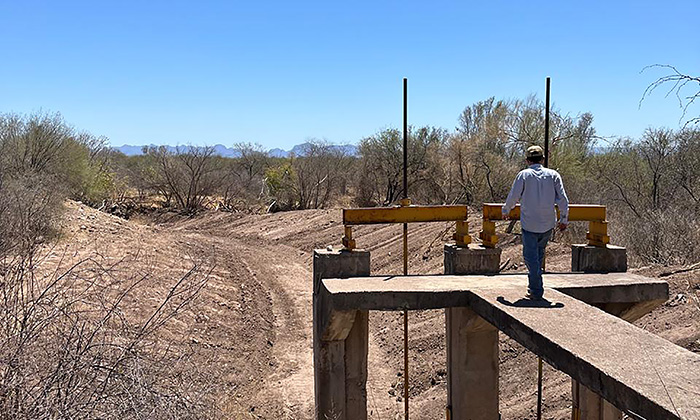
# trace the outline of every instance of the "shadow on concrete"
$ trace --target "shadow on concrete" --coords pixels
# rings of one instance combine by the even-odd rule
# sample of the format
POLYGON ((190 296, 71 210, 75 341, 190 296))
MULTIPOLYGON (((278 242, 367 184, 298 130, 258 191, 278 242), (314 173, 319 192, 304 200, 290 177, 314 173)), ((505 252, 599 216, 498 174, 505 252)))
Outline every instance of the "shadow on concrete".
POLYGON ((540 300, 535 300, 524 298, 519 299, 515 302, 511 302, 502 296, 498 296, 497 301, 500 303, 507 306, 517 307, 540 308, 547 308, 551 309, 556 308, 563 308, 564 304, 560 302, 555 303, 548 300, 544 298, 540 300))

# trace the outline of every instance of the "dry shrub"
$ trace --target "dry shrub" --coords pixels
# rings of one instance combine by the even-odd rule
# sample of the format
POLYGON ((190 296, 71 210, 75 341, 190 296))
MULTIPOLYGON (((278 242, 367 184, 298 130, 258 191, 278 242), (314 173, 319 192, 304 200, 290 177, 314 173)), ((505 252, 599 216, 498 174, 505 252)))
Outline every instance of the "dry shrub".
MULTIPOLYGON (((3 418, 207 418, 212 417, 207 381, 197 375, 188 350, 181 348, 168 348, 158 344, 158 334, 168 321, 187 308, 204 285, 205 278, 196 266, 172 285, 155 310, 144 317, 127 303, 147 285, 150 275, 123 280, 116 277, 116 264, 108 265, 97 255, 81 260, 66 268, 59 267, 47 273, 42 266, 45 262, 37 253, 14 256, 6 255, 2 258, 2 282, 0 286, 0 412, 3 418)), ((130 264, 134 261, 123 261, 119 264, 130 264)))
POLYGON ((615 222, 610 224, 611 235, 616 243, 625 244, 629 251, 632 259, 639 263, 655 263, 668 265, 677 264, 688 264, 700 261, 700 222, 697 217, 697 213, 678 207, 670 207, 665 209, 645 211, 640 218, 628 212, 618 212, 608 217, 615 222))
MULTIPOLYGON (((55 250, 42 248, 56 233, 56 222, 74 179, 65 180, 64 162, 52 159, 61 154, 63 134, 46 137, 33 134, 66 128, 59 122, 37 124, 27 131, 18 119, 4 119, 0 128, 0 276, 0 418, 18 419, 69 418, 213 418, 208 389, 209 383, 190 360, 192 354, 185 346, 166 348, 158 343, 159 333, 171 319, 187 309, 203 286, 206 278, 196 267, 174 283, 155 309, 145 315, 129 304, 148 284, 150 274, 125 278, 117 266, 96 254, 67 266, 69 257, 58 263, 54 261, 55 250), (49 155, 36 153, 46 161, 38 166, 39 160, 26 158, 14 146, 21 143, 44 146, 26 149, 56 152, 49 155)), ((135 261, 121 261, 125 266, 135 261)))
POLYGON ((10 253, 25 255, 31 254, 36 245, 53 234, 53 224, 61 209, 60 203, 61 197, 53 186, 50 177, 39 174, 11 177, 4 175, 0 170, 0 256, 10 253))

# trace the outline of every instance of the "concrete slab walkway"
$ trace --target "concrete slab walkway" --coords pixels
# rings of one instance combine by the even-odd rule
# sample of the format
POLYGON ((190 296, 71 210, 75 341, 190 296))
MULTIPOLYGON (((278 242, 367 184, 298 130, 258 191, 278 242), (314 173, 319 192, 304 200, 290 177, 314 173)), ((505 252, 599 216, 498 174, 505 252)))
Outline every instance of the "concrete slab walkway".
POLYGON ((625 273, 604 274, 548 274, 544 277, 546 302, 535 302, 523 299, 527 280, 525 275, 368 277, 345 279, 327 279, 322 281, 318 291, 319 335, 335 340, 345 340, 352 326, 354 311, 451 308, 466 307, 581 384, 600 395, 620 409, 648 419, 700 419, 700 356, 647 332, 592 305, 631 305, 627 310, 633 310, 634 302, 654 302, 668 297, 668 285, 663 281, 625 273))

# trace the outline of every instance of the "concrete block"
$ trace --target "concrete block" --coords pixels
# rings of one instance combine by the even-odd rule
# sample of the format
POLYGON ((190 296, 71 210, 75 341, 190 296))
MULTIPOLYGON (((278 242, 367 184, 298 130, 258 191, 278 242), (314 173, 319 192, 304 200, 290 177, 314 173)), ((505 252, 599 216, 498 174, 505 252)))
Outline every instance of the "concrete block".
POLYGON ((313 264, 314 293, 313 302, 314 387, 315 391, 315 418, 320 420, 331 419, 344 420, 357 419, 362 420, 367 418, 366 390, 368 339, 368 312, 354 310, 334 313, 330 304, 319 295, 321 280, 327 278, 346 278, 360 276, 368 276, 370 272, 370 252, 362 250, 325 249, 314 251, 313 264))
POLYGON ((598 273, 627 272, 627 255, 626 248, 612 245, 608 245, 605 247, 599 247, 583 244, 572 244, 572 258, 571 269, 575 272, 598 273))
POLYGON ((455 244, 444 244, 444 274, 496 274, 499 270, 500 264, 501 248, 488 248, 475 244, 471 244, 467 247, 462 247, 455 244))
POLYGON ((334 278, 346 278, 353 277, 368 276, 370 272, 370 255, 369 251, 359 249, 357 250, 333 249, 315 249, 313 257, 314 295, 317 294, 321 279, 334 278))

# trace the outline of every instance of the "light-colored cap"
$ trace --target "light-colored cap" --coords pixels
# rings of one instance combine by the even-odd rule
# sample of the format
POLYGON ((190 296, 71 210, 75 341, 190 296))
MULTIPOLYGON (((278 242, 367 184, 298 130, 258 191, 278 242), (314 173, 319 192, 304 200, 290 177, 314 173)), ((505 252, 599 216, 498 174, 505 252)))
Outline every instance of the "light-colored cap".
POLYGON ((527 158, 536 157, 543 157, 543 149, 539 146, 535 145, 527 148, 526 155, 527 158))

